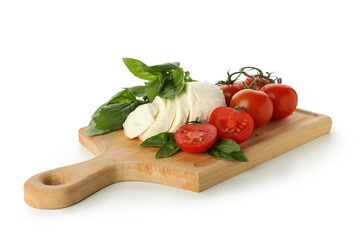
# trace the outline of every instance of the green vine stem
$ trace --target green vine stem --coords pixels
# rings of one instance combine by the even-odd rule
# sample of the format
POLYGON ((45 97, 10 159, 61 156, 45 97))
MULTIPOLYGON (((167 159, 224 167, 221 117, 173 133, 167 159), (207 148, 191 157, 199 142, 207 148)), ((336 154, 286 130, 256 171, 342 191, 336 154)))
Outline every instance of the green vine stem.
POLYGON ((257 84, 261 83, 262 84, 276 83, 280 84, 282 83, 282 79, 277 77, 272 77, 273 72, 266 72, 266 76, 259 68, 248 66, 239 69, 239 71, 235 72, 234 72, 230 74, 230 70, 227 71, 227 75, 228 75, 227 79, 224 81, 219 81, 219 82, 215 84, 219 86, 224 85, 230 85, 237 81, 240 77, 242 75, 246 76, 246 77, 254 79, 254 80, 248 87, 243 81, 243 85, 245 89, 255 89, 257 85, 257 84), (255 70, 257 74, 250 74, 249 71, 252 71, 255 70))

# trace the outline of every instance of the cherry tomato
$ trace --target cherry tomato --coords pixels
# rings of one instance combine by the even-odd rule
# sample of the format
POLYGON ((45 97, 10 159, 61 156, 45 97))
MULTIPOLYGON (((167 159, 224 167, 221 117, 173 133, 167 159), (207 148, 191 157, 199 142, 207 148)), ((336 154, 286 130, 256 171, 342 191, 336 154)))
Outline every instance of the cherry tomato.
POLYGON ((233 95, 239 91, 244 89, 242 82, 239 81, 232 84, 226 84, 219 87, 222 90, 225 97, 226 102, 227 106, 230 106, 230 102, 233 95))
POLYGON ((251 116, 247 113, 243 111, 239 111, 229 107, 219 107, 212 111, 210 118, 209 123, 214 125, 218 131, 218 138, 220 139, 224 138, 228 138, 233 140, 239 144, 243 142, 249 138, 254 128, 254 122, 251 116))
MULTIPOLYGON (((256 86, 255 90, 259 90, 267 84, 271 83, 268 81, 270 80, 263 79, 259 77, 257 77, 258 81, 259 81, 256 86)), ((246 78, 244 81, 246 85, 246 86, 250 86, 251 84, 254 80, 254 78, 246 78)))
POLYGON ((241 109, 245 109, 248 114, 253 118, 254 122, 254 127, 257 128, 262 126, 268 122, 271 119, 273 111, 273 104, 271 98, 267 94, 263 92, 250 89, 245 89, 240 91, 234 95, 231 101, 230 106, 234 109, 237 105, 241 109))
POLYGON ((188 124, 184 125, 177 130, 174 135, 176 142, 181 149, 185 151, 194 153, 203 152, 210 148, 216 140, 217 136, 217 131, 216 127, 208 123, 202 124, 188 124))
POLYGON ((291 87, 287 85, 283 84, 268 84, 263 87, 262 90, 263 91, 272 99, 273 103, 273 110, 272 119, 276 120, 285 118, 292 114, 296 108, 298 100, 297 94, 295 90, 291 87))

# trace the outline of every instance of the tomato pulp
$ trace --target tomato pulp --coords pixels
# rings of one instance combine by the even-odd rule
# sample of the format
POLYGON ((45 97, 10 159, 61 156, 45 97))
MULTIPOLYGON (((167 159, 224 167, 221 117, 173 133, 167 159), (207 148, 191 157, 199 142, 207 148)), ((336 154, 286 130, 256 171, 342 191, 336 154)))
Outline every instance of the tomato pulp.
POLYGON ((254 128, 254 122, 251 116, 247 113, 243 111, 234 110, 233 108, 225 107, 218 107, 211 114, 209 122, 217 128, 218 132, 218 138, 220 139, 224 138, 228 138, 233 140, 239 144, 243 142, 249 138, 254 128))
POLYGON ((212 146, 216 140, 217 135, 217 131, 216 127, 208 123, 202 124, 188 124, 184 125, 177 130, 174 135, 176 142, 181 149, 185 151, 195 153, 204 152, 212 146))
POLYGON ((264 125, 271 119, 273 111, 273 104, 271 99, 265 92, 249 89, 245 89, 240 91, 234 95, 229 105, 233 108, 239 106, 240 109, 243 109, 253 118, 254 124, 255 129, 264 125))

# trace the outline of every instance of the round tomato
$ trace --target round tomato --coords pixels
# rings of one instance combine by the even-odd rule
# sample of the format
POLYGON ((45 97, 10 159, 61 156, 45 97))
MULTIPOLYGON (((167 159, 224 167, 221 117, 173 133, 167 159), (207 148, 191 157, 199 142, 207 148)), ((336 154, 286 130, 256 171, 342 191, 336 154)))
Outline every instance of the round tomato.
POLYGON ((233 108, 225 107, 217 107, 212 113, 210 117, 209 123, 214 125, 218 131, 218 138, 220 139, 224 138, 228 138, 233 140, 239 144, 243 142, 249 138, 254 128, 254 122, 251 116, 247 113, 243 111, 234 110, 233 108))
POLYGON ((287 85, 281 84, 268 84, 262 88, 262 92, 263 91, 272 99, 273 103, 273 110, 272 119, 276 120, 285 118, 292 114, 296 108, 298 100, 297 94, 295 90, 291 87, 287 85))
POLYGON ((238 105, 240 109, 245 109, 248 114, 253 118, 254 122, 254 128, 260 127, 267 123, 271 119, 273 111, 273 104, 271 98, 267 94, 263 92, 250 89, 246 89, 241 91, 240 91, 234 95, 230 103, 230 107, 234 108, 238 105))
MULTIPOLYGON (((256 86, 255 90, 259 90, 267 84, 271 83, 270 82, 269 80, 260 78, 261 77, 257 77, 258 82, 256 86)), ((246 78, 244 81, 246 85, 247 86, 249 87, 254 80, 254 78, 246 78)))
POLYGON ((194 153, 203 152, 210 148, 216 140, 217 136, 217 131, 216 127, 208 123, 202 124, 188 124, 184 125, 177 130, 174 135, 176 142, 181 149, 185 151, 194 153))
POLYGON ((244 89, 242 82, 238 81, 240 82, 235 82, 232 84, 226 84, 219 87, 222 90, 225 97, 226 102, 227 106, 230 106, 230 102, 233 95, 239 91, 244 89))

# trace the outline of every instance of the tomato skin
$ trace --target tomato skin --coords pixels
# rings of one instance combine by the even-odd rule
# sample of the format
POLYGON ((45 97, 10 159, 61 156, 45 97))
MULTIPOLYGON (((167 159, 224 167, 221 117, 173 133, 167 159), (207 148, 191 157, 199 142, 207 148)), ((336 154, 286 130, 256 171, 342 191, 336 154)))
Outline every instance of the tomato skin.
POLYGON ((183 150, 189 152, 195 153, 204 152, 212 146, 216 140, 217 136, 217 131, 216 127, 208 123, 202 124, 188 124, 184 125, 177 130, 174 134, 175 140, 179 147, 183 150))
POLYGON ((217 128, 218 134, 218 139, 228 138, 233 140, 239 144, 243 142, 248 139, 251 135, 253 131, 254 127, 254 122, 251 116, 247 113, 242 111, 238 111, 233 109, 229 107, 219 107, 214 109, 210 117, 209 123, 213 124, 217 128))
POLYGON ((219 87, 223 92, 223 94, 224 94, 227 106, 230 106, 230 102, 233 95, 239 91, 244 89, 244 87, 241 81, 238 81, 228 85, 226 84, 219 87))
MULTIPOLYGON (((261 90, 265 85, 270 83, 270 81, 265 79, 261 79, 260 77, 257 77, 258 81, 262 81, 258 83, 255 89, 256 90, 261 90), (261 83, 261 82, 265 82, 266 83, 261 83)), ((244 83, 247 84, 245 85, 249 87, 254 80, 254 78, 246 78, 244 81, 244 83)))
POLYGON ((282 119, 287 117, 292 114, 295 110, 298 102, 298 99, 296 91, 291 87, 289 85, 281 84, 268 84, 262 88, 262 92, 263 91, 272 99, 274 108, 273 111, 272 119, 275 120, 282 119))
POLYGON ((267 94, 263 92, 250 89, 245 89, 240 91, 234 95, 231 101, 230 106, 234 108, 239 105, 240 109, 245 109, 248 114, 253 118, 254 122, 254 127, 256 128, 260 127, 264 125, 271 119, 273 112, 273 104, 271 98, 267 94))

